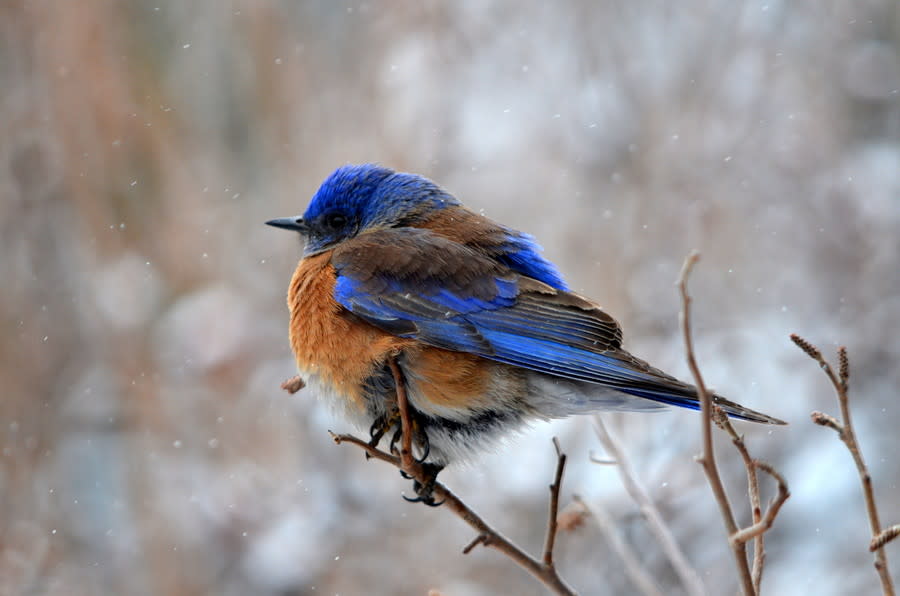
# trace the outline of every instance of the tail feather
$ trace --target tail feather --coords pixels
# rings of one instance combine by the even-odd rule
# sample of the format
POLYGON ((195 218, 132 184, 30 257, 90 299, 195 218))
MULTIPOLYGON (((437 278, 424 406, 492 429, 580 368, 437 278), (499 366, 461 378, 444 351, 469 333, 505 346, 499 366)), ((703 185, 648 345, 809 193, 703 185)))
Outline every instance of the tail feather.
MULTIPOLYGON (((681 381, 650 365, 644 361, 623 350, 618 350, 615 355, 627 368, 640 374, 640 381, 617 384, 616 389, 627 394, 670 405, 699 410, 700 404, 696 387, 681 381)), ((784 421, 740 405, 717 394, 712 394, 712 401, 730 416, 739 419, 768 424, 785 425, 784 421)))
MULTIPOLYGON (((674 393, 670 389, 620 388, 619 391, 636 396, 667 404, 697 410, 701 409, 695 387, 688 385, 684 385, 685 389, 690 390, 693 394, 674 393)), ((788 424, 781 420, 735 403, 717 394, 712 394, 713 403, 721 408, 731 417, 754 422, 769 424, 783 425, 788 424)))

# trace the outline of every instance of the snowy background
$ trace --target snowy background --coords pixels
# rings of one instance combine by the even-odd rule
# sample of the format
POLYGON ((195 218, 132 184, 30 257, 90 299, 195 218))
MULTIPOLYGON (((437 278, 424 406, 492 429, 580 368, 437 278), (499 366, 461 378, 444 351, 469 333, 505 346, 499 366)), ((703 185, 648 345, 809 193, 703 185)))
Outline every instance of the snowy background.
MULTIPOLYGON (((855 469, 834 433, 809 422, 810 410, 837 411, 831 391, 819 368, 787 340, 796 331, 832 354, 839 343, 851 350, 853 411, 886 524, 900 522, 898 427, 900 423, 900 5, 894 0, 838 0, 822 2, 462 2, 13 1, 0 6, 0 506, 0 594, 424 594, 433 587, 447 596, 544 593, 528 576, 491 550, 459 554, 474 533, 448 512, 405 504, 399 495, 411 487, 394 470, 330 441, 325 429, 349 430, 307 394, 285 395, 278 384, 295 373, 287 339, 286 286, 301 249, 294 236, 262 225, 266 219, 300 213, 323 177, 342 163, 371 161, 430 176, 475 209, 536 236, 576 289, 596 299, 624 325, 629 350, 686 379, 674 283, 685 255, 695 247, 704 255, 691 281, 698 357, 709 383, 731 398, 790 421, 786 429, 741 424, 753 454, 772 462, 788 479, 793 494, 769 535, 764 594, 872 594, 879 586, 866 548, 869 536, 855 469)), ((587 418, 539 426, 498 453, 442 478, 478 511, 533 553, 540 550, 556 434, 571 458, 562 501, 575 493, 608 512, 665 594, 682 590, 613 468, 588 463, 588 453, 601 451, 587 418)), ((697 416, 690 411, 605 416, 711 594, 733 594, 736 584, 720 518, 694 455, 699 451, 697 416)), ((559 538, 557 556, 563 576, 584 594, 623 594, 633 590, 604 534, 589 524, 559 538)), ((732 496, 744 504, 744 473, 725 439, 721 457, 732 496)), ((900 544, 891 544, 894 577, 900 579, 900 544)))

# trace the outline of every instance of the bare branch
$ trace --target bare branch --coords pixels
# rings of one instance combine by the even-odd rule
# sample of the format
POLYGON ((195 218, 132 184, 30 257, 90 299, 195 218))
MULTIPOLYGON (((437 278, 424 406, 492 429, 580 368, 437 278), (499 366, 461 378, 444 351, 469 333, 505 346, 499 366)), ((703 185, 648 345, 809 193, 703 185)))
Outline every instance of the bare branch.
MULTIPOLYGON (((699 258, 699 254, 695 250, 686 258, 677 284, 680 289, 683 305, 681 312, 681 322, 688 365, 694 377, 701 408, 702 430, 702 452, 698 460, 703 467, 724 521, 728 537, 732 536, 738 532, 738 527, 715 461, 712 437, 713 405, 694 356, 690 325, 690 308, 691 298, 687 292, 686 283, 691 270, 699 258)), ((748 564, 744 542, 730 541, 743 592, 747 596, 756 595, 750 568, 748 564)))
POLYGON ((400 459, 393 455, 382 451, 374 447, 367 442, 348 434, 336 434, 330 430, 328 431, 335 443, 339 445, 345 442, 354 444, 364 449, 366 453, 367 457, 374 458, 396 466, 400 468, 400 459))
MULTIPOLYGON (((538 580, 554 594, 566 596, 574 596, 575 592, 561 579, 552 561, 552 551, 557 525, 558 494, 566 456, 560 452, 558 445, 555 441, 558 457, 558 463, 554 484, 551 488, 551 518, 548 522, 548 543, 545 547, 543 563, 530 556, 488 524, 445 486, 439 482, 434 481, 433 496, 443 503, 442 507, 453 512, 477 532, 476 538, 464 548, 463 553, 468 554, 479 544, 499 551, 538 580), (556 495, 554 499, 554 486, 556 495)), ((367 442, 352 436, 331 434, 337 444, 350 443, 363 449, 368 456, 393 465, 421 483, 428 481, 425 466, 414 458, 412 452, 412 428, 405 383, 402 372, 393 358, 387 361, 396 382, 398 407, 400 412, 402 433, 400 455, 396 456, 374 447, 367 442)))
POLYGON ((747 542, 750 538, 754 540, 754 550, 751 577, 757 595, 760 591, 765 559, 764 534, 772 525, 781 507, 790 495, 786 481, 770 464, 752 458, 742 436, 737 433, 724 411, 715 407, 716 424, 729 434, 744 463, 748 479, 748 488, 753 524, 748 528, 742 529, 730 537, 731 541, 747 542), (778 493, 775 500, 771 503, 764 517, 762 513, 762 509, 757 470, 761 470, 770 474, 778 483, 778 493))
POLYGON ((811 412, 811 418, 812 422, 818 425, 831 428, 836 431, 839 435, 843 436, 844 429, 838 421, 833 416, 817 411, 811 412))
POLYGON ((594 415, 593 420, 595 433, 609 456, 618 464, 617 469, 623 484, 630 497, 638 506, 641 513, 646 520, 650 531, 655 537, 676 573, 686 593, 692 596, 702 596, 706 592, 701 579, 684 554, 662 517, 658 509, 646 490, 640 483, 625 452, 606 428, 600 415, 594 415))
POLYGON ((589 452, 589 460, 590 462, 598 465, 613 466, 617 465, 617 461, 611 458, 603 458, 596 456, 593 452, 589 452))
POLYGON ((553 559, 553 552, 557 530, 558 518, 559 496, 563 474, 566 462, 566 456, 562 451, 558 439, 554 437, 553 442, 557 455, 557 463, 554 483, 549 486, 550 494, 548 520, 544 547, 543 562, 545 566, 552 568, 554 564, 553 559))
POLYGON ((895 591, 888 567, 888 562, 883 547, 887 540, 873 547, 883 537, 871 477, 860 450, 852 423, 849 406, 848 384, 849 376, 849 360, 846 349, 843 345, 838 349, 839 373, 835 374, 834 370, 817 348, 796 334, 791 334, 790 339, 819 364, 833 385, 838 401, 841 414, 840 421, 831 416, 818 412, 813 412, 812 419, 816 424, 829 427, 836 431, 852 456, 859 475, 867 511, 872 538, 869 549, 875 552, 874 565, 881 581, 882 591, 885 596, 894 596, 895 591))
POLYGON ((871 542, 869 547, 870 553, 882 548, 885 545, 899 536, 900 536, 900 524, 896 524, 884 530, 874 537, 871 542))
MULTIPOLYGON (((751 464, 753 468, 763 470, 775 479, 778 487, 778 491, 777 495, 767 510, 764 517, 749 527, 743 529, 731 536, 730 540, 736 542, 746 542, 754 538, 760 540, 765 532, 770 529, 780 509, 786 500, 789 498, 790 494, 787 484, 783 477, 770 464, 757 460, 753 460, 751 464)), ((755 586, 758 592, 759 587, 758 583, 755 586)))
POLYGON ((479 534, 463 549, 462 553, 467 554, 480 544, 487 546, 489 541, 489 537, 485 534, 479 534))
POLYGON ((662 593, 651 577, 643 567, 640 559, 634 551, 621 537, 609 515, 602 507, 591 509, 580 497, 575 496, 574 501, 588 511, 608 540, 611 548, 620 558, 624 566, 625 573, 640 593, 646 596, 662 596, 662 593))

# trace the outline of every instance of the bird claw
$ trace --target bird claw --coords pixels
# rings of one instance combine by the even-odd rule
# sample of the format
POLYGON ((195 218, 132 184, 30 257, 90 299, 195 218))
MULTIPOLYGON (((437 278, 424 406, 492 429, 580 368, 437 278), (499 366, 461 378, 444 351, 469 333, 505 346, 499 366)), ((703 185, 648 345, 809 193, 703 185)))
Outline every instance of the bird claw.
POLYGON ((424 465, 427 458, 430 453, 430 442, 427 433, 423 432, 421 434, 422 450, 422 454, 420 458, 416 458, 416 462, 424 465))
MULTIPOLYGON (((426 464, 426 460, 430 454, 430 442, 427 433, 421 431, 414 433, 421 447, 422 454, 419 458, 414 458, 415 462, 419 464, 426 464)), ((402 437, 402 428, 398 428, 392 437, 390 444, 390 452, 395 455, 399 455, 396 446, 402 437)))
POLYGON ((434 500, 433 496, 424 497, 422 496, 418 496, 413 498, 401 495, 403 499, 410 503, 422 503, 430 507, 438 507, 444 504, 445 500, 437 501, 434 500))
POLYGON ((389 449, 390 453, 395 455, 399 455, 398 451, 396 447, 397 442, 401 439, 402 435, 402 427, 398 427, 392 437, 390 442, 389 449))
MULTIPOLYGON (((438 475, 444 466, 426 463, 421 463, 424 470, 424 483, 414 478, 413 489, 417 497, 409 497, 402 495, 405 500, 412 503, 422 503, 431 507, 437 507, 443 504, 445 500, 435 501, 433 493, 438 475)), ((405 478, 410 479, 411 477, 401 470, 401 475, 405 478)))
MULTIPOLYGON (((391 413, 383 415, 375 420, 370 427, 369 432, 370 438, 369 445, 376 449, 381 440, 390 429, 397 425, 400 419, 398 410, 394 409, 391 413)), ((393 453, 393 447, 396 441, 396 433, 394 438, 391 443, 391 450, 393 453)))

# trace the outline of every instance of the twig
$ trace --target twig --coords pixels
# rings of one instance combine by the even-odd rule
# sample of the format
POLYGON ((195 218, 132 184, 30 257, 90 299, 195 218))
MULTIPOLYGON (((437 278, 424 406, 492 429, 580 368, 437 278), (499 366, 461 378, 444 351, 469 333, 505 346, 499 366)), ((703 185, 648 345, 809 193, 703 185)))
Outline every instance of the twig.
POLYGON ((817 361, 831 382, 837 395, 841 416, 841 420, 820 412, 813 412, 811 416, 814 423, 831 428, 837 432, 840 439, 844 442, 854 461, 861 481, 872 537, 870 550, 875 552, 874 565, 881 581, 882 591, 885 596, 894 596, 895 591, 890 574, 886 554, 883 548, 887 541, 876 545, 882 533, 871 477, 860 450, 852 423, 849 407, 848 385, 849 379, 849 361, 845 347, 841 346, 838 350, 839 370, 837 375, 817 348, 796 334, 791 334, 790 339, 813 359, 817 361))
POLYGON ((562 451, 558 439, 553 437, 553 442, 557 455, 557 464, 554 482, 549 487, 550 494, 547 531, 544 544, 543 564, 548 567, 553 567, 553 552, 557 531, 558 518, 559 496, 563 474, 566 462, 566 456, 562 451))
POLYGON ((286 380, 281 384, 281 388, 290 394, 295 394, 300 390, 305 387, 305 381, 298 375, 286 380))
POLYGON ((701 596, 706 593, 701 579, 679 546, 655 504, 645 489, 639 482, 627 456, 606 428, 600 415, 594 415, 593 420, 595 433, 609 456, 618 464, 617 468, 623 484, 630 497, 638 506, 641 513, 646 520, 650 531, 656 538, 677 575, 687 594, 694 596, 701 596))
MULTIPOLYGON (((751 464, 753 468, 764 471, 775 479, 778 487, 778 493, 761 519, 750 526, 739 531, 729 538, 734 542, 746 542, 752 539, 756 539, 762 545, 761 539, 765 531, 770 529, 781 507, 790 495, 786 482, 782 476, 768 463, 757 460, 752 460, 751 464)), ((760 563, 759 577, 761 581, 762 572, 760 563)), ((760 554, 760 559, 764 558, 764 550, 760 554)), ((755 582, 755 586, 758 592, 758 582, 755 582)))
POLYGON ((900 536, 900 524, 896 524, 884 530, 874 537, 871 542, 869 548, 870 552, 874 552, 875 550, 880 549, 889 542, 900 536))
POLYGON ((638 590, 645 596, 663 596, 651 577, 643 567, 641 561, 630 546, 622 539, 607 512, 601 507, 594 509, 590 508, 580 497, 576 496, 572 499, 587 511, 588 511, 608 540, 611 548, 620 558, 624 566, 625 573, 638 590))
MULTIPOLYGON (((566 458, 559 448, 558 442, 554 441, 558 457, 555 481, 551 488, 550 512, 542 562, 533 558, 489 525, 445 486, 435 480, 432 495, 443 503, 442 507, 451 510, 478 533, 475 539, 464 548, 463 553, 468 554, 479 544, 499 551, 542 583, 556 595, 574 596, 575 592, 562 581, 553 562, 553 549, 557 526, 558 497, 566 458)), ((346 434, 332 435, 336 443, 351 443, 363 449, 371 457, 394 465, 419 482, 424 483, 428 480, 425 467, 412 456, 412 429, 405 383, 402 373, 395 360, 391 358, 388 363, 395 380, 402 433, 400 456, 387 453, 358 438, 346 434)))
MULTIPOLYGON (((742 436, 737 433, 727 416, 720 408, 714 407, 714 420, 718 426, 726 431, 730 436, 744 463, 748 480, 748 490, 753 526, 757 526, 762 520, 762 509, 757 468, 743 440, 742 436)), ((764 531, 754 536, 754 543, 753 564, 751 570, 751 577, 755 593, 759 594, 765 559, 764 531)), ((729 537, 733 541, 740 532, 729 537)))
POLYGON ((716 424, 728 433, 741 456, 747 472, 748 480, 748 491, 750 500, 753 524, 730 537, 732 541, 738 540, 744 542, 754 539, 754 554, 751 575, 755 592, 759 594, 765 559, 764 534, 772 525, 781 507, 790 495, 787 484, 783 477, 769 464, 752 458, 741 435, 737 433, 724 411, 715 406, 714 411, 716 424), (776 480, 778 487, 778 494, 763 517, 757 470, 764 470, 776 480))
MULTIPOLYGON (((701 409, 702 429, 702 452, 698 459, 704 470, 723 518, 728 536, 732 536, 738 532, 738 527, 715 461, 712 437, 713 404, 705 385, 694 355, 690 329, 690 308, 691 298, 687 292, 686 284, 689 273, 699 258, 699 254, 695 250, 686 258, 678 281, 683 305, 680 317, 688 365, 694 377, 701 409)), ((731 547, 745 596, 752 596, 756 594, 750 569, 747 558, 744 542, 730 541, 731 547)))

